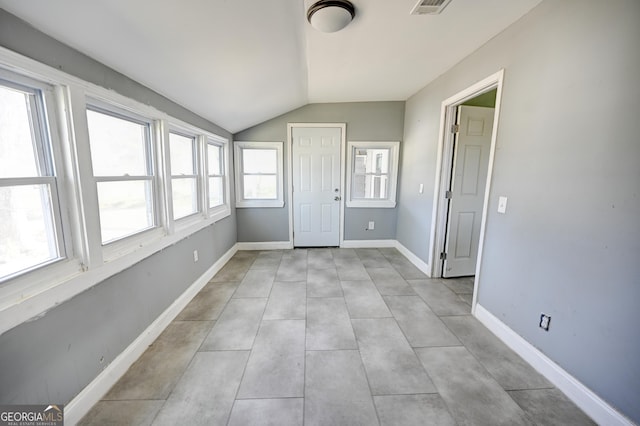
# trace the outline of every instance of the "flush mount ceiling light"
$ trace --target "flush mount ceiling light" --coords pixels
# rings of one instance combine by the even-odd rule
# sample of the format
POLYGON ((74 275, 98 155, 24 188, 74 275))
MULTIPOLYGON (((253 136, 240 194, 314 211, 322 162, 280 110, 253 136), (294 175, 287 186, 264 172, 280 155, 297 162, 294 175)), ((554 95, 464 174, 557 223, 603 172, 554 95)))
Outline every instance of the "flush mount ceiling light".
POLYGON ((307 18, 310 24, 316 29, 320 31, 329 33, 338 31, 344 28, 352 21, 355 16, 355 9, 352 3, 346 0, 320 0, 313 4, 307 11, 307 18))

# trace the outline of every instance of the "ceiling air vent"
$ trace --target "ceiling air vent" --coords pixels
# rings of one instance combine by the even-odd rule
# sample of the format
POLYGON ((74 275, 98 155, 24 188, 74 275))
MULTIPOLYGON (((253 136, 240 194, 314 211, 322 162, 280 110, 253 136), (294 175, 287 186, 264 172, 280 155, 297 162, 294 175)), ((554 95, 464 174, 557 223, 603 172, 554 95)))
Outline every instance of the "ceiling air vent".
POLYGON ((451 0, 418 0, 417 4, 414 7, 411 11, 411 15, 436 14, 440 14, 445 7, 449 4, 451 0))

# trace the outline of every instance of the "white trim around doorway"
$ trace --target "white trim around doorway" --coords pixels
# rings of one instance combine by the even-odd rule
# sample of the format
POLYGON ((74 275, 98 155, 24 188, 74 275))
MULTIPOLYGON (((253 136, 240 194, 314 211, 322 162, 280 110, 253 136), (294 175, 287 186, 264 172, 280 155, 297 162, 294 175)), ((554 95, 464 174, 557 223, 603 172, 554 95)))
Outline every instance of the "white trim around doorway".
POLYGON ((341 248, 344 243, 344 222, 345 198, 345 177, 346 153, 345 149, 346 145, 346 123, 287 123, 287 142, 286 147, 288 152, 287 169, 287 183, 289 226, 289 241, 292 247, 294 246, 293 229, 293 176, 292 163, 293 159, 292 152, 292 134, 293 128, 341 128, 340 160, 340 190, 341 198, 340 202, 339 231, 339 243, 341 248))
POLYGON ((440 249, 444 244, 447 211, 446 204, 442 202, 442 195, 447 188, 447 178, 449 174, 445 171, 452 166, 446 154, 451 150, 453 142, 452 132, 447 131, 455 121, 455 108, 459 105, 468 100, 493 89, 497 89, 494 120, 489 157, 489 161, 480 231, 478 254, 476 265, 474 289, 472 304, 472 313, 475 313, 482 255, 485 236, 486 223, 495 152, 497 132, 499 121, 501 97, 504 75, 504 68, 495 73, 452 96, 442 102, 441 107, 440 127, 439 131, 435 181, 429 252, 429 264, 431 268, 431 277, 437 278, 441 276, 442 262, 438 254, 440 249))

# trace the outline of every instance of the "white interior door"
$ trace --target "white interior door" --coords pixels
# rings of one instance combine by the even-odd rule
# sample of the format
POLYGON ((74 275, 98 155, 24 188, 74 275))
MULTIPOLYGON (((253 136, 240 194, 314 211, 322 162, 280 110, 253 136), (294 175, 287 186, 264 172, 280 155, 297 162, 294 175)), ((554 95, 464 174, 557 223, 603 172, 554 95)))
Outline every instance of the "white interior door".
POLYGON ((463 106, 459 106, 457 116, 458 130, 455 141, 446 238, 444 251, 445 257, 443 264, 443 277, 471 276, 475 274, 485 189, 488 170, 488 165, 494 116, 494 108, 463 106))
POLYGON ((293 127, 292 132, 292 150, 293 216, 294 246, 303 247, 339 246, 340 240, 340 211, 342 191, 340 179, 341 132, 341 128, 327 127, 293 127))

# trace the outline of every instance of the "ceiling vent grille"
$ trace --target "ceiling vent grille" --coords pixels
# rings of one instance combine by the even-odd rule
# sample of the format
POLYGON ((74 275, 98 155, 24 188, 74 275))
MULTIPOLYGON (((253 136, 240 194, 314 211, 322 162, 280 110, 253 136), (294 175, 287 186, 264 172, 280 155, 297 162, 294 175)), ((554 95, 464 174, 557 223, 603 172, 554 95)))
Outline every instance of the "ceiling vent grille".
POLYGON ((417 4, 414 7, 411 11, 412 15, 436 14, 440 14, 443 10, 450 2, 452 0, 418 0, 417 4))

